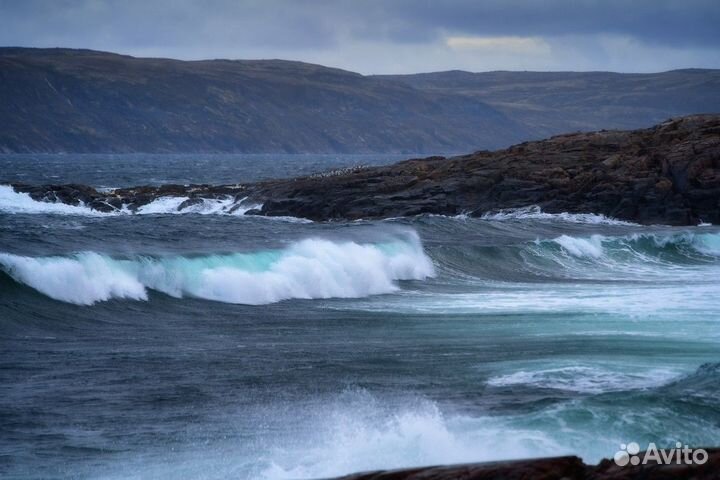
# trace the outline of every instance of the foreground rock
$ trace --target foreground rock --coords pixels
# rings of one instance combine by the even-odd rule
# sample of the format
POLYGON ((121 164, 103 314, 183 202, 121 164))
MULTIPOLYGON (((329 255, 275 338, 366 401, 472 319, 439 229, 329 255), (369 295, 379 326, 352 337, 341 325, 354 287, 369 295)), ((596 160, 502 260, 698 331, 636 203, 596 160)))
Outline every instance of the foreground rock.
POLYGON ((434 157, 404 161, 390 166, 352 169, 305 177, 231 186, 184 186, 140 187, 101 192, 85 186, 71 185, 30 186, 14 185, 16 190, 29 193, 34 199, 77 204, 81 202, 99 210, 108 211, 124 206, 132 211, 162 196, 187 196, 189 203, 204 198, 232 197, 239 203, 262 204, 261 208, 248 213, 271 216, 292 216, 321 220, 398 217, 427 213, 455 215, 463 212, 476 217, 492 211, 537 205, 547 212, 596 213, 645 224, 693 225, 702 222, 720 223, 720 115, 696 115, 668 121, 652 128, 632 131, 607 131, 561 135, 542 141, 522 143, 504 150, 481 152, 452 158, 434 157))
POLYGON ((444 466, 438 466, 359 473, 342 477, 336 480, 556 480, 629 480, 633 479, 656 480, 690 479, 699 480, 720 479, 720 449, 708 449, 709 459, 704 465, 679 465, 675 464, 663 465, 653 464, 619 467, 611 460, 603 460, 599 465, 585 465, 579 458, 575 456, 526 460, 444 466))

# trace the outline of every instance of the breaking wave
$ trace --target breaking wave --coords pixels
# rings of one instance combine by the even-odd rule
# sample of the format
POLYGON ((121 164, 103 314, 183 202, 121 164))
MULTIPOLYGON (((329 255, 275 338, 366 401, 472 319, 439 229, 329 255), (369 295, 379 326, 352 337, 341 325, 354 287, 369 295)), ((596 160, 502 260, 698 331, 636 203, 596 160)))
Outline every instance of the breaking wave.
POLYGON ((684 258, 700 259, 702 257, 720 257, 720 233, 705 233, 682 232, 669 234, 634 234, 623 236, 607 236, 596 234, 586 237, 578 237, 562 235, 549 241, 535 241, 536 245, 548 247, 555 243, 564 254, 579 258, 587 258, 596 259, 605 258, 665 261, 667 262, 684 258))
MULTIPOLYGON (((270 480, 327 478, 346 475, 352 472, 434 465, 577 454, 587 463, 595 463, 611 454, 628 437, 644 443, 661 439, 687 438, 693 444, 713 444, 719 432, 714 409, 718 382, 718 364, 707 364, 692 372, 653 369, 642 375, 621 375, 616 379, 601 378, 588 388, 580 382, 561 383, 558 388, 570 391, 571 399, 547 402, 529 411, 507 414, 486 412, 482 408, 458 409, 421 396, 380 394, 361 388, 348 388, 334 395, 321 396, 310 402, 286 404, 281 401, 243 410, 243 418, 255 419, 263 425, 254 442, 232 436, 210 445, 181 447, 157 456, 122 458, 109 469, 112 473, 94 471, 86 476, 108 479, 147 478, 245 478, 270 480), (686 414, 688 405, 707 406, 707 417, 686 414), (573 392, 581 392, 584 398, 578 398, 573 392), (621 381, 631 382, 621 388, 621 381), (654 399, 662 394, 661 403, 654 399)), ((549 370, 538 374, 538 383, 544 377, 557 380, 557 372, 549 370)), ((586 369, 570 373, 584 376, 586 369)))
POLYGON ((29 194, 16 192, 12 187, 5 185, 0 185, 0 212, 5 213, 38 214, 88 215, 93 216, 103 215, 102 213, 82 205, 74 206, 61 203, 43 202, 32 199, 29 194))
POLYGON ((245 203, 245 198, 237 200, 231 196, 216 198, 210 198, 192 199, 186 196, 170 196, 160 197, 134 211, 130 210, 126 206, 111 212, 103 212, 91 208, 81 203, 77 205, 70 205, 59 202, 39 201, 33 199, 29 194, 15 191, 12 187, 5 185, 0 185, 0 213, 27 214, 49 214, 95 216, 106 216, 134 214, 139 215, 174 214, 215 214, 244 215, 248 210, 260 208, 260 204, 245 203))
POLYGON ((651 278, 655 279, 672 273, 674 279, 680 279, 683 274, 696 275, 698 267, 717 264, 720 259, 720 232, 693 232, 685 231, 668 233, 649 233, 609 236, 598 234, 576 236, 564 234, 551 238, 506 245, 463 245, 430 252, 439 269, 449 277, 465 281, 475 279, 520 282, 536 279, 587 279, 618 280, 651 278))
POLYGON ((308 239, 294 243, 286 249, 191 257, 183 256, 165 257, 137 256, 121 259, 94 252, 84 252, 68 256, 28 257, 0 252, 0 269, 14 279, 56 300, 83 305, 114 299, 147 300, 149 288, 177 298, 188 296, 230 303, 258 305, 272 303, 287 299, 340 298, 354 298, 393 292, 398 289, 396 280, 421 280, 434 275, 433 264, 424 253, 417 236, 413 235, 409 240, 377 244, 339 243, 321 239, 308 239))

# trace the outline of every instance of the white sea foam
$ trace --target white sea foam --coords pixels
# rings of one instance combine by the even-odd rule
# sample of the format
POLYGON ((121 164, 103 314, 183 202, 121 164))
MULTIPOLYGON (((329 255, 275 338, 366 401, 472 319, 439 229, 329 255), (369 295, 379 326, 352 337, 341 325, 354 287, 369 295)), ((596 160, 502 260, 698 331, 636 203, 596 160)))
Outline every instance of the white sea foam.
MULTIPOLYGON (((412 314, 451 315, 525 315, 548 314, 552 315, 571 314, 602 316, 602 321, 607 322, 611 319, 623 319, 612 324, 615 335, 632 335, 639 331, 666 334, 669 329, 675 331, 684 330, 682 323, 676 320, 686 315, 707 319, 707 329, 711 332, 717 331, 714 313, 720 306, 717 283, 709 282, 696 285, 689 291, 685 285, 655 285, 646 283, 614 285, 603 285, 602 289, 591 283, 572 284, 564 283, 545 283, 541 289, 534 283, 517 283, 509 286, 498 283, 479 287, 474 293, 427 293, 404 291, 400 295, 350 302, 337 302, 327 308, 412 314), (664 325, 664 329, 659 329, 658 325, 664 325)), ((609 325, 589 325, 587 335, 605 336, 609 325)), ((566 335, 568 332, 543 330, 541 324, 526 327, 551 335, 566 335)))
POLYGON ((135 213, 140 215, 147 214, 184 214, 188 213, 203 214, 224 214, 243 215, 250 210, 263 206, 259 204, 243 204, 246 198, 236 201, 233 197, 211 198, 203 198, 200 202, 189 205, 181 209, 182 204, 187 201, 190 197, 178 197, 169 196, 157 198, 150 203, 139 208, 135 213))
POLYGON ((710 442, 720 433, 718 427, 700 416, 685 415, 663 405, 629 409, 618 415, 617 405, 611 402, 595 406, 580 402, 559 402, 547 407, 512 415, 458 414, 429 400, 415 399, 385 401, 362 390, 346 391, 336 399, 318 399, 316 404, 269 405, 257 416, 243 409, 242 420, 228 415, 222 420, 231 426, 220 441, 205 440, 184 446, 175 444, 172 449, 149 449, 141 454, 121 453, 114 457, 116 462, 98 468, 95 464, 74 476, 107 480, 171 479, 175 480, 214 479, 280 480, 330 478, 363 471, 577 454, 587 463, 595 463, 613 453, 626 438, 653 440, 660 432, 692 439, 699 444, 710 442), (253 441, 234 433, 245 429, 254 432, 253 441))
POLYGON ((477 462, 548 455, 571 451, 568 447, 560 445, 546 433, 532 428, 510 428, 502 418, 447 415, 433 402, 422 400, 409 401, 405 407, 387 407, 366 393, 361 391, 342 395, 344 404, 325 404, 322 416, 313 414, 315 432, 308 432, 309 437, 318 439, 312 442, 299 441, 272 448, 267 452, 269 466, 259 471, 258 477, 271 480, 325 478, 374 469, 388 469, 426 465, 477 462))
POLYGON ((0 185, 0 213, 39 214, 81 215, 90 216, 126 215, 135 214, 139 215, 182 214, 222 214, 243 215, 251 209, 262 208, 262 204, 252 203, 245 203, 246 197, 237 201, 231 196, 216 198, 204 198, 181 209, 181 205, 190 198, 186 196, 170 196, 160 197, 147 204, 142 206, 133 212, 125 206, 113 212, 102 212, 88 207, 82 204, 75 206, 57 202, 37 201, 31 198, 29 194, 17 192, 11 187, 7 185, 0 185))
POLYGON ((147 300, 145 288, 137 278, 123 269, 122 265, 104 256, 90 252, 79 254, 71 258, 61 257, 48 257, 36 258, 0 253, 0 267, 17 281, 23 283, 56 300, 83 305, 88 305, 113 298, 125 298, 137 300, 147 300))
POLYGON ((594 406, 572 401, 555 403, 551 406, 513 415, 460 413, 423 398, 381 398, 361 389, 350 389, 334 398, 319 398, 311 403, 268 405, 258 412, 244 409, 240 417, 226 416, 223 421, 240 430, 235 422, 255 432, 253 441, 230 434, 217 441, 195 443, 185 448, 177 446, 170 450, 118 458, 117 464, 105 467, 105 471, 90 471, 78 476, 102 479, 223 479, 228 478, 268 480, 330 478, 362 471, 576 454, 591 464, 613 453, 625 438, 651 438, 659 432, 688 432, 701 429, 704 438, 711 438, 719 432, 715 425, 677 414, 664 406, 635 409, 619 416, 614 404, 594 406), (667 419, 676 419, 677 424, 667 425, 667 419))
POLYGON ((66 257, 24 257, 5 253, 0 255, 0 267, 16 280, 58 300, 85 305, 114 298, 146 299, 148 288, 176 297, 189 296, 231 303, 259 305, 294 298, 304 299, 321 298, 354 298, 392 292, 398 289, 395 280, 423 279, 434 275, 433 264, 423 251, 416 235, 409 240, 380 244, 339 243, 321 239, 309 239, 294 243, 288 249, 250 253, 196 257, 134 257, 127 259, 115 259, 106 255, 88 252, 66 257))
POLYGON ((52 214, 98 216, 99 215, 104 215, 100 212, 82 205, 75 206, 62 203, 44 202, 37 201, 31 198, 29 194, 16 192, 12 187, 5 185, 0 185, 0 212, 4 213, 25 214, 52 214))
MULTIPOLYGON (((643 253, 642 241, 649 241, 657 248, 666 248, 670 246, 675 246, 689 254, 700 254, 708 256, 720 256, 720 233, 704 233, 682 232, 680 233, 658 234, 651 233, 647 234, 633 234, 625 236, 607 236, 596 234, 586 237, 579 237, 562 235, 550 241, 560 246, 563 251, 575 257, 599 259, 607 254, 611 249, 616 252, 623 250, 627 253, 631 253, 635 260, 645 262, 652 261, 647 251, 643 253)), ((535 245, 541 245, 544 241, 536 240, 535 245)))
POLYGON ((490 378, 486 384, 497 387, 522 386, 536 388, 545 388, 584 393, 590 393, 595 394, 604 392, 651 388, 663 385, 681 376, 681 371, 665 368, 645 369, 639 366, 636 371, 630 371, 598 365, 575 365, 573 366, 563 366, 534 370, 521 370, 511 373, 490 378))
POLYGON ((566 235, 562 235, 554 240, 553 241, 562 247, 568 253, 576 257, 585 257, 598 258, 603 255, 603 247, 602 243, 604 238, 602 235, 593 235, 589 238, 574 237, 566 235))
POLYGON ((565 222, 570 223, 594 224, 613 225, 636 225, 636 224, 608 217, 601 214, 585 213, 581 214, 564 212, 555 214, 543 212, 539 206, 530 206, 521 208, 500 210, 483 214, 480 219, 502 221, 513 220, 548 220, 565 222))

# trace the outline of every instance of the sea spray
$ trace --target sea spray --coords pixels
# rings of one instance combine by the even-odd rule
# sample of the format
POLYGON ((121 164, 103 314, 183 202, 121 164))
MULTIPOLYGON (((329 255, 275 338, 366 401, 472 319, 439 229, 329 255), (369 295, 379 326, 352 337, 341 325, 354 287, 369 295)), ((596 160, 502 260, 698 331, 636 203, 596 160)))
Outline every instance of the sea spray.
POLYGON ((10 185, 0 185, 0 213, 70 215, 88 216, 147 215, 199 214, 206 215, 244 215, 248 210, 260 208, 261 204, 248 202, 246 198, 236 199, 232 196, 225 196, 214 198, 198 198, 191 202, 188 196, 167 196, 159 197, 133 211, 125 205, 118 209, 108 212, 103 212, 89 207, 80 202, 77 206, 59 202, 34 200, 28 193, 16 192, 10 185))
POLYGON ((354 298, 393 292, 398 289, 397 280, 422 280, 434 275, 433 264, 423 251, 417 235, 411 234, 408 239, 384 244, 363 244, 352 242, 337 242, 316 238, 295 242, 285 249, 217 255, 160 257, 140 256, 119 259, 94 252, 85 252, 63 257, 26 257, 6 253, 0 254, 0 268, 13 278, 56 300, 85 305, 116 298, 147 300, 147 288, 178 298, 189 296, 223 302, 256 305, 272 303, 287 299, 340 298, 354 298))

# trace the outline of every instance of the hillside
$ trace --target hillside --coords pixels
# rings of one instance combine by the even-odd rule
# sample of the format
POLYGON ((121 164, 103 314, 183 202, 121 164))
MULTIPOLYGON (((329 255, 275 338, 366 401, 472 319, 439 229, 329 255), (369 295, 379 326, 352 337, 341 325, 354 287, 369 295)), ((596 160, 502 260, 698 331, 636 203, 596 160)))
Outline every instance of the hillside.
POLYGON ((279 60, 218 60, 186 61, 133 57, 87 50, 0 48, 0 152, 128 152, 359 153, 444 153, 501 148, 522 141, 570 131, 645 127, 678 115, 705 112, 720 112, 720 70, 684 70, 656 74, 493 72, 486 73, 450 72, 395 76, 367 76, 317 65, 279 60))
POLYGON ((366 77, 346 71, 302 63, 277 60, 259 61, 235 61, 221 60, 191 61, 139 58, 85 50, 0 48, 0 152, 331 152, 450 152, 479 146, 497 147, 525 138, 522 128, 483 102, 452 94, 425 92, 396 81, 366 77))
POLYGON ((588 131, 604 129, 630 129, 647 127, 672 117, 700 113, 720 113, 720 70, 689 69, 648 74, 626 74, 607 72, 516 72, 502 71, 478 73, 454 71, 409 75, 382 76, 378 78, 400 81, 430 93, 458 94, 487 103, 520 124, 532 139, 573 131, 588 131))

